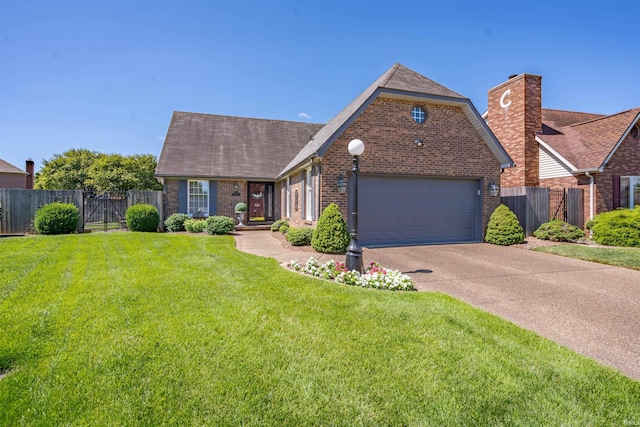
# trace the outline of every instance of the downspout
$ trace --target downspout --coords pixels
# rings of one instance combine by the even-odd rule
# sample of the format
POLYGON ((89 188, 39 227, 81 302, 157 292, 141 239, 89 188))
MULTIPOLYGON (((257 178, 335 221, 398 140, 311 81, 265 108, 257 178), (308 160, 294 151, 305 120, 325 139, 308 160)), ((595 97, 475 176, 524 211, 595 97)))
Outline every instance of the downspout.
MULTIPOLYGON (((594 206, 593 202, 594 188, 594 178, 588 171, 584 173, 590 179, 589 188, 589 220, 592 220, 594 215, 594 206)), ((590 229, 590 237, 592 237, 592 232, 590 229)))

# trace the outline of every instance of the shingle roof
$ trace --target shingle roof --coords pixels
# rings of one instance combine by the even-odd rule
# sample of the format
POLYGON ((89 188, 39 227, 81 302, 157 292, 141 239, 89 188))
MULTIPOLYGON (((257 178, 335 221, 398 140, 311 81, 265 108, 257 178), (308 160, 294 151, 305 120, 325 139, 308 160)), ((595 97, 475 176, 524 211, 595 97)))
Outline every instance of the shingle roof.
POLYGON ((542 109, 542 122, 555 129, 559 127, 563 127, 603 117, 606 115, 589 113, 569 111, 549 109, 542 109))
POLYGON ((316 133, 322 126, 321 124, 203 114, 184 112, 174 112, 156 170, 156 176, 242 178, 273 180, 291 158, 292 154, 300 151, 310 138, 309 132, 316 133))
POLYGON ((366 105, 367 101, 380 89, 397 90, 406 92, 435 95, 440 97, 453 98, 468 101, 465 97, 397 63, 396 63, 368 87, 340 112, 327 123, 315 136, 291 161, 281 172, 279 176, 283 176, 290 170, 298 166, 323 148, 332 143, 339 134, 340 129, 362 108, 366 105))
POLYGON ((2 159, 0 159, 0 173, 6 173, 15 174, 28 175, 28 173, 9 163, 2 159))
MULTIPOLYGON (((640 117, 640 107, 608 116, 592 115, 597 117, 589 120, 564 126, 559 126, 555 128, 559 133, 549 135, 545 133, 537 137, 563 157, 579 170, 588 170, 601 168, 607 159, 618 146, 622 138, 629 129, 640 117)), ((585 115, 588 113, 574 113, 585 115)))

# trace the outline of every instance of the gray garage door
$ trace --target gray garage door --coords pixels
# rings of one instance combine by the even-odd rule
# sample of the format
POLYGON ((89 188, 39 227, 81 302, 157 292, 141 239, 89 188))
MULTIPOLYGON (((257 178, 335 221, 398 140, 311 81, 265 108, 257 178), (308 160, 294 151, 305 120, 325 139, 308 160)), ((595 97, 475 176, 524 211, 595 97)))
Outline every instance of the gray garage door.
POLYGON ((359 176, 359 240, 362 245, 382 246, 467 242, 481 241, 481 198, 478 194, 480 187, 480 180, 376 176, 359 176))

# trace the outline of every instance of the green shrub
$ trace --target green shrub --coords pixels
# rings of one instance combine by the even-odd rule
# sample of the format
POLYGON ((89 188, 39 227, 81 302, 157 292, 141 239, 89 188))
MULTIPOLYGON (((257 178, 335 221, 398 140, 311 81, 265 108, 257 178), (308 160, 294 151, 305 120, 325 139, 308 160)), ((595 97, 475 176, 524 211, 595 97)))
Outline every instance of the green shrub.
POLYGON ((599 214, 587 223, 587 228, 591 230, 593 240, 600 244, 612 246, 635 247, 640 247, 640 206, 633 209, 620 209, 599 214))
POLYGON ((533 234, 536 237, 543 240, 547 240, 559 242, 574 242, 585 237, 584 231, 575 226, 559 220, 553 220, 541 225, 533 234))
POLYGON ((283 225, 289 226, 289 223, 285 220, 281 220, 283 219, 275 221, 270 228, 272 232, 276 232, 280 230, 280 227, 285 226, 283 225))
POLYGON ((278 231, 283 234, 287 234, 290 229, 289 225, 281 225, 278 231))
POLYGON ((207 218, 205 228, 207 233, 211 235, 221 235, 233 231, 235 227, 235 222, 232 218, 225 216, 211 216, 207 218))
POLYGON ((158 211, 155 207, 149 204, 137 204, 128 208, 125 217, 128 229, 132 231, 147 232, 153 232, 157 231, 158 225, 160 218, 158 211))
POLYGON ((38 209, 35 216, 34 223, 36 229, 39 234, 47 235, 64 234, 68 234, 76 231, 80 218, 80 214, 78 209, 74 204, 60 203, 55 202, 44 206, 38 209))
POLYGON ((234 209, 235 213, 246 213, 248 209, 246 204, 242 202, 240 202, 236 204, 234 209))
POLYGON ((310 245, 314 229, 310 228, 290 228, 286 234, 286 239, 294 246, 306 246, 310 245))
POLYGON ((185 231, 185 221, 190 219, 189 215, 180 213, 175 213, 170 216, 166 219, 164 223, 165 227, 168 232, 178 232, 185 231))
POLYGON ((350 242, 350 235, 348 231, 346 223, 336 204, 331 203, 323 212, 319 219, 311 241, 313 249, 321 253, 340 254, 345 253, 350 242))
POLYGON ((524 232, 518 221, 516 215, 506 206, 502 204, 495 209, 490 218, 488 224, 485 239, 486 242, 498 245, 505 245, 505 246, 524 242, 524 232))
POLYGON ((187 219, 189 220, 185 221, 184 226, 185 230, 190 233, 199 233, 203 232, 206 227, 206 222, 205 220, 197 219, 187 219))

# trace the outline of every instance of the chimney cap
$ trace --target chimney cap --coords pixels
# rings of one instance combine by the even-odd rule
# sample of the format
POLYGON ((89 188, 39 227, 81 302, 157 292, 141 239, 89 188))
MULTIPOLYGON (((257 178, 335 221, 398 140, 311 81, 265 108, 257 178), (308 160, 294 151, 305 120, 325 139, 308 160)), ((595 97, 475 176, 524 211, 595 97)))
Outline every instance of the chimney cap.
POLYGON ((27 158, 26 161, 29 162, 33 162, 33 159, 31 158, 27 158))

